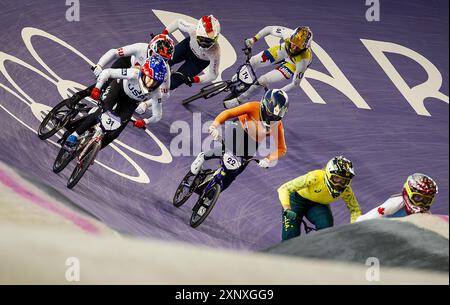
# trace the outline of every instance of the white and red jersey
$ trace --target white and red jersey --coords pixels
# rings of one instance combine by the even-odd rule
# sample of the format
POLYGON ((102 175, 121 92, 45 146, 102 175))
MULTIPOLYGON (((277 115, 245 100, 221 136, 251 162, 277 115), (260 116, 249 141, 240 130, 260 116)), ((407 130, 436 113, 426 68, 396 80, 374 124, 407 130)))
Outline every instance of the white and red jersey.
POLYGON ((148 43, 136 43, 130 45, 124 46, 116 49, 112 49, 105 53, 99 60, 97 64, 98 65, 103 68, 109 65, 115 60, 121 57, 131 56, 131 64, 133 67, 136 63, 142 66, 147 58, 148 43))
POLYGON ((395 218, 408 216, 409 214, 408 210, 405 207, 405 203, 403 198, 401 194, 393 195, 382 204, 363 215, 358 218, 357 222, 371 219, 382 218, 386 217, 387 218, 395 218))
MULTIPOLYGON (((147 59, 148 51, 148 43, 136 43, 115 49, 112 49, 105 53, 99 60, 97 64, 102 68, 110 64, 115 60, 121 57, 131 56, 131 67, 140 67, 144 64, 147 59)), ((139 85, 136 86, 128 83, 133 82, 131 79, 127 80, 127 78, 121 77, 122 69, 106 69, 109 70, 117 70, 121 73, 110 71, 108 72, 111 78, 121 78, 125 79, 124 84, 127 83, 130 87, 124 88, 127 95, 131 98, 135 99, 136 95, 135 93, 141 91, 135 88, 139 88, 139 85)), ((170 68, 167 62, 165 62, 167 73, 166 77, 166 81, 160 85, 159 89, 161 96, 161 101, 167 100, 170 96, 169 87, 170 89, 170 68)), ((131 71, 128 75, 132 75, 131 71)), ((106 73, 102 76, 105 77, 106 73)), ((107 81, 105 80, 103 83, 107 81)))
POLYGON ((203 83, 215 80, 219 75, 220 57, 220 46, 217 41, 212 47, 208 49, 202 48, 198 45, 196 37, 196 32, 197 26, 193 24, 189 23, 182 19, 178 19, 168 25, 166 29, 167 33, 172 33, 178 29, 188 34, 190 38, 190 48, 194 55, 200 59, 210 62, 208 70, 203 74, 199 76, 199 83, 203 83))

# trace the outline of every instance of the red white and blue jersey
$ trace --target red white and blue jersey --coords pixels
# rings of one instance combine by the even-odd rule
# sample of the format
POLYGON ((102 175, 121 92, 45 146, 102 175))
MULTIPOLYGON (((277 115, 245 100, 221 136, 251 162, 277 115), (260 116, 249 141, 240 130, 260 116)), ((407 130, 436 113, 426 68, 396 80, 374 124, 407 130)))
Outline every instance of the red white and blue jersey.
MULTIPOLYGON (((114 69, 115 71, 111 71, 105 72, 102 77, 103 84, 108 78, 125 79, 124 84, 124 92, 131 98, 140 101, 148 100, 140 92, 139 85, 133 79, 137 78, 135 70, 139 71, 139 67, 143 66, 147 59, 148 51, 148 43, 136 43, 115 49, 112 49, 105 53, 99 60, 97 64, 98 65, 103 68, 111 64, 115 60, 121 57, 131 56, 131 66, 134 70, 126 69, 114 69), (105 80, 103 79, 109 77, 105 80)), ((170 86, 170 68, 166 61, 166 80, 159 86, 159 95, 157 98, 163 101, 168 99, 170 96, 169 90, 170 86)), ((105 69, 109 71, 113 69, 105 69)))

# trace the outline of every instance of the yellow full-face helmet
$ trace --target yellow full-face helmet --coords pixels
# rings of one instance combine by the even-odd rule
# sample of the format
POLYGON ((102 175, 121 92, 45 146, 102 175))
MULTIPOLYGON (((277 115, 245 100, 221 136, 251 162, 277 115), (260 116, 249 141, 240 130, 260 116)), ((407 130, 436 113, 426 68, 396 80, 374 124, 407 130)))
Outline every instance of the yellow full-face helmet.
POLYGON ((291 35, 289 39, 289 43, 296 46, 298 49, 303 50, 307 48, 310 48, 313 38, 313 34, 309 27, 305 26, 301 26, 301 27, 296 28, 291 35))

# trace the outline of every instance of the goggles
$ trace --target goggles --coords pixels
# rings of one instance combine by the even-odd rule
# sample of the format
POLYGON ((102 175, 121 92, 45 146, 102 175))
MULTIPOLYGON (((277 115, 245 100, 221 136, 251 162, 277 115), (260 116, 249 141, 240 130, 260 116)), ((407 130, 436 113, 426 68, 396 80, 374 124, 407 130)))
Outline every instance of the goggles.
POLYGON ((344 188, 348 186, 350 184, 351 180, 352 179, 343 177, 333 174, 330 177, 330 181, 331 181, 333 185, 338 186, 344 188))
POLYGON ((429 207, 432 203, 434 199, 434 197, 425 195, 422 194, 417 192, 413 192, 410 188, 409 185, 406 185, 406 189, 408 196, 409 200, 410 198, 411 203, 419 207, 429 207))
POLYGON ((197 42, 200 47, 205 48, 209 48, 214 45, 217 40, 217 37, 213 39, 211 38, 199 36, 197 36, 197 42))

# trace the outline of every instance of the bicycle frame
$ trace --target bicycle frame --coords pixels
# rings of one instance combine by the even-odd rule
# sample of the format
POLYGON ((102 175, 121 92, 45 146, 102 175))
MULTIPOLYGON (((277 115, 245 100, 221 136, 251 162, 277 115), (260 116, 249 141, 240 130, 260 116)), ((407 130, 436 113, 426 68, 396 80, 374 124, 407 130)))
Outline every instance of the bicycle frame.
POLYGON ((216 184, 219 184, 223 190, 223 181, 224 177, 232 175, 236 175, 241 169, 244 166, 248 163, 252 161, 254 161, 258 162, 258 160, 254 158, 244 159, 243 161, 241 157, 241 163, 239 167, 235 169, 230 169, 226 166, 224 161, 225 155, 225 143, 221 140, 222 146, 222 154, 220 163, 220 167, 214 172, 212 179, 210 179, 199 184, 198 187, 200 187, 206 182, 208 182, 202 193, 205 194, 216 184))

